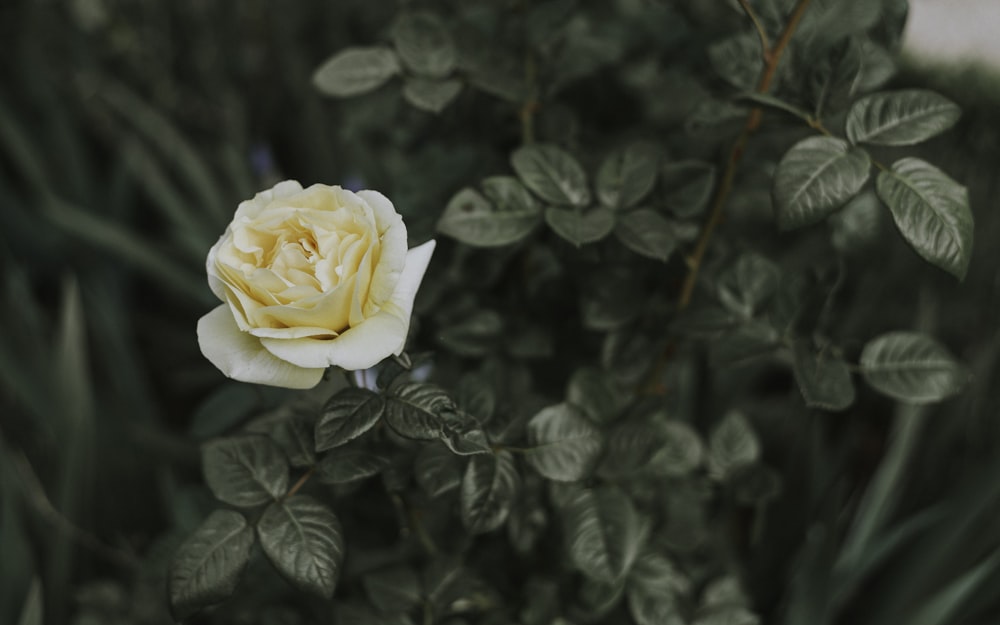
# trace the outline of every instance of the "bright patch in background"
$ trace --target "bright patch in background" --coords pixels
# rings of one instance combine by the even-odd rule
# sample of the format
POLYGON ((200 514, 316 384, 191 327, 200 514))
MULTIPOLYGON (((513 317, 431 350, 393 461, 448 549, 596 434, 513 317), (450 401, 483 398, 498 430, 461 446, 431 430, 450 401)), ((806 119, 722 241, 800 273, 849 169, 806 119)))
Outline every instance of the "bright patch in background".
POLYGON ((915 61, 937 65, 944 64, 979 64, 1000 70, 1000 0, 911 0, 909 16, 904 34, 904 52, 915 61))

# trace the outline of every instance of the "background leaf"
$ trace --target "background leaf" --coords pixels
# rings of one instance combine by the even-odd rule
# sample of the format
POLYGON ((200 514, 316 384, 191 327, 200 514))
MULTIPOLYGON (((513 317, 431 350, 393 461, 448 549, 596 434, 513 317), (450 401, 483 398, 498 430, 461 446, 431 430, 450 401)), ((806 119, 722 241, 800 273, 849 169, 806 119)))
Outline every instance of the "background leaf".
POLYGON ((713 470, 722 476, 730 475, 737 469, 753 463, 759 459, 761 451, 759 439, 745 416, 737 411, 730 411, 712 431, 709 440, 710 463, 713 470))
POLYGON ((289 499, 271 504, 264 512, 257 525, 260 543, 266 555, 278 571, 295 586, 306 591, 330 600, 336 586, 344 553, 344 541, 340 523, 335 514, 324 505, 311 497, 303 495, 294 495, 289 499))
POLYGON ((455 48, 451 37, 445 25, 438 16, 425 11, 403 13, 395 22, 392 29, 392 39, 398 53, 405 66, 418 74, 436 78, 447 76, 453 70, 456 60, 455 48))
POLYGON ((967 374, 946 349, 928 336, 912 332, 892 332, 879 336, 866 344, 861 355, 861 371, 866 381, 877 390, 900 401, 917 404, 938 401, 956 393, 965 383, 967 374))
POLYGON ((955 124, 961 115, 959 107, 945 97, 931 91, 913 89, 873 94, 857 101, 850 109, 846 122, 846 134, 851 143, 865 143, 894 146, 911 145, 924 141, 946 130, 955 124))
POLYGON ((528 235, 541 220, 541 209, 536 201, 517 179, 510 177, 492 177, 483 181, 484 195, 471 188, 462 189, 449 202, 437 225, 437 230, 470 245, 488 247, 507 245, 519 241, 528 235))
POLYGON ((396 55, 389 48, 377 47, 353 47, 342 50, 323 63, 314 73, 313 82, 319 91, 327 95, 337 97, 349 97, 364 94, 377 88, 397 74, 400 68, 396 55))
POLYGON ((649 194, 655 184, 659 166, 659 153, 654 145, 639 142, 612 151, 605 159, 598 170, 595 183, 598 198, 604 206, 614 209, 625 209, 633 207, 649 194))
POLYGON ((420 78, 409 78, 404 82, 402 92, 405 99, 416 108, 433 113, 440 113, 459 95, 462 89, 462 83, 457 80, 436 80, 420 78))
POLYGON ((594 490, 583 489, 567 504, 564 514, 570 559, 582 573, 593 580, 606 583, 617 583, 625 576, 640 553, 648 533, 648 526, 638 514, 632 502, 626 494, 614 487, 605 487, 594 490))
POLYGON ((585 477, 593 468, 600 454, 603 443, 600 431, 583 416, 578 408, 570 404, 563 403, 545 408, 533 417, 527 425, 528 441, 532 448, 526 455, 527 460, 540 474, 549 479, 560 481, 573 481, 585 477))
POLYGON ((824 351, 816 352, 801 342, 796 344, 793 353, 793 369, 795 377, 806 404, 811 407, 837 411, 846 409, 854 402, 855 392, 849 368, 842 358, 824 351))
POLYGON ((511 156, 511 165, 525 186, 544 200, 558 206, 586 206, 590 201, 590 194, 585 173, 574 157, 564 150, 552 144, 533 144, 516 149, 511 156))
POLYGON ((199 609, 225 600, 234 592, 240 577, 250 558, 250 550, 254 542, 253 528, 248 524, 242 514, 231 510, 215 510, 179 548, 173 559, 169 575, 169 592, 172 609, 178 617, 185 618, 199 609))
POLYGON ((937 168, 917 158, 908 157, 895 162, 891 169, 880 173, 876 185, 879 198, 888 205, 899 231, 922 258, 963 280, 966 275, 972 252, 974 224, 966 189, 937 168))
POLYGON ((602 207, 597 207, 587 210, 550 207, 545 210, 545 220, 552 229, 563 238, 578 247, 585 244, 597 242, 611 233, 615 226, 615 214, 609 209, 602 207))
POLYGON ((670 258, 677 244, 673 228, 668 221, 655 211, 647 209, 640 209, 618 217, 614 232, 617 237, 626 247, 640 255, 665 262, 670 258))

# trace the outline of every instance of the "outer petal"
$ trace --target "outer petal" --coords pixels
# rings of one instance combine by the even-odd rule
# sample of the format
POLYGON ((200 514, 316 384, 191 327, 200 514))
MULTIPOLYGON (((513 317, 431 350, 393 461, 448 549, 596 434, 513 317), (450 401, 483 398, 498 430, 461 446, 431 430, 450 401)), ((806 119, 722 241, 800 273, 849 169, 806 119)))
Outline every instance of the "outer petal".
MULTIPOLYGON (((385 302, 390 301, 398 283, 405 263, 409 262, 407 247, 407 230, 402 218, 396 211, 391 201, 379 192, 371 190, 358 191, 356 195, 372 208, 381 240, 381 253, 374 270, 369 293, 370 303, 381 307, 385 302)), ((366 310, 366 314, 371 312, 366 310)))
POLYGON ((262 346, 259 339, 240 330, 236 324, 228 305, 223 304, 209 312, 199 320, 197 327, 198 341, 204 356, 229 377, 241 381, 290 388, 312 388, 321 380, 325 367, 315 368, 303 368, 277 358, 262 346))
POLYGON ((392 354, 398 354, 402 351, 408 331, 413 304, 417 292, 432 255, 436 242, 432 240, 408 251, 404 268, 390 302, 386 303, 380 311, 360 324, 347 330, 335 339, 315 339, 311 338, 287 339, 261 338, 260 343, 276 357, 302 367, 323 367, 334 365, 350 370, 367 369, 392 354))

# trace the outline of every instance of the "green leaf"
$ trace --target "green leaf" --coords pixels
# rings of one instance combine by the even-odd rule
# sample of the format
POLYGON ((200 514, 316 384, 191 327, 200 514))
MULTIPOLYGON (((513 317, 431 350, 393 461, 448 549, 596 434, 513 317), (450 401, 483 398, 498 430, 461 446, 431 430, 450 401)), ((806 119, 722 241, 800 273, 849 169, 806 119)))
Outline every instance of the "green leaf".
POLYGON ((244 435, 235 437, 214 440, 202 445, 202 462, 205 481, 215 497, 224 502, 238 507, 250 507, 260 505, 281 497, 287 489, 289 477, 288 462, 279 447, 267 437, 256 435, 244 435))
POLYGON ((760 618, 742 606, 726 606, 710 612, 692 622, 692 625, 759 625, 760 618))
POLYGON ((794 105, 773 95, 754 91, 750 91, 737 95, 738 99, 748 100, 758 105, 780 110, 790 114, 808 123, 813 120, 809 112, 794 105))
POLYGON ((41 581, 36 577, 33 579, 22 607, 18 621, 18 625, 43 625, 44 622, 42 586, 41 581))
POLYGON ((585 576, 596 581, 615 584, 625 576, 640 553, 648 534, 649 526, 638 514, 630 498, 619 489, 605 486, 595 490, 587 489, 581 490, 569 502, 564 512, 570 560, 585 576))
POLYGON ((422 383, 407 383, 396 387, 386 399, 385 419, 387 423, 396 433, 405 438, 420 440, 429 440, 439 438, 446 424, 446 414, 454 415, 457 411, 457 407, 452 399, 445 391, 434 385, 422 383))
POLYGON ((773 296, 779 285, 780 277, 778 267, 768 259, 756 253, 744 253, 718 278, 717 288, 720 301, 726 308, 747 318, 752 317, 768 299, 773 296))
POLYGON ((375 425, 385 412, 386 403, 382 396, 364 388, 348 388, 338 392, 327 401, 315 427, 316 450, 321 452, 344 444, 367 432, 375 425))
POLYGON ((849 368, 841 357, 824 350, 817 353, 804 342, 795 343, 793 354, 793 369, 795 377, 806 404, 811 407, 834 411, 845 410, 855 401, 855 391, 849 368))
POLYGON ((177 617, 183 619, 202 608, 225 600, 234 592, 241 575, 249 560, 254 538, 253 530, 241 513, 230 510, 215 510, 178 549, 171 564, 169 574, 169 592, 171 608, 177 617))
POLYGON ((676 476, 688 475, 702 465, 705 454, 705 447, 699 434, 688 424, 678 421, 662 421, 658 426, 658 436, 660 440, 658 448, 652 455, 648 463, 649 470, 655 475, 676 476))
POLYGON ((691 589, 691 582, 682 572, 678 570, 668 557, 659 553, 651 552, 643 552, 636 560, 629 574, 628 581, 630 588, 637 589, 649 594, 675 597, 687 595, 691 589))
POLYGON ((598 170, 595 182, 597 195, 602 205, 614 209, 626 209, 634 206, 647 196, 655 184, 659 165, 659 153, 656 147, 648 143, 638 142, 616 150, 607 156, 598 170))
POLYGON ((459 486, 462 480, 461 465, 458 457, 442 444, 428 444, 423 447, 415 459, 414 473, 417 483, 430 497, 435 498, 459 486))
POLYGON ((500 527, 507 519, 520 485, 520 477, 516 469, 513 457, 508 451, 500 451, 495 453, 478 455, 470 458, 462 481, 460 495, 460 508, 462 521, 471 534, 476 534, 490 532, 500 527))
POLYGON ((525 186, 547 202, 560 206, 586 206, 590 201, 591 197, 584 171, 574 157, 559 147, 549 144, 532 144, 518 149, 511 154, 511 165, 525 186))
POLYGON ((446 27, 439 17, 429 12, 419 11, 400 15, 394 24, 391 33, 392 39, 401 60, 407 68, 418 74, 434 78, 440 78, 448 75, 455 68, 456 54, 454 43, 446 27))
POLYGON ((602 207, 596 207, 585 211, 581 209, 567 209, 552 207, 548 207, 545 212, 545 219, 548 224, 557 234, 577 247, 601 240, 611 233, 615 225, 615 213, 609 209, 602 207))
POLYGON ((629 588, 627 592, 629 611, 637 625, 685 625, 685 621, 674 597, 648 592, 644 590, 629 588))
POLYGON ((300 414, 293 414, 287 417, 268 424, 266 433, 282 450, 288 459, 291 466, 298 468, 310 467, 316 463, 316 457, 314 435, 314 419, 308 415, 300 414))
POLYGON ((616 419, 625 405, 627 398, 617 383, 608 375, 596 367, 583 367, 574 371, 568 383, 566 394, 568 402, 583 410, 588 417, 598 423, 606 423, 616 419))
POLYGON ((637 254, 660 261, 666 262, 673 252, 677 244, 673 228, 670 223, 657 212, 649 209, 640 209, 618 217, 614 232, 617 237, 624 245, 637 254))
POLYGON ((593 469, 600 455, 603 445, 601 432, 583 416, 579 409, 571 404, 562 403, 545 408, 534 416, 526 426, 530 448, 526 455, 527 460, 543 477, 558 481, 575 481, 583 478, 593 469))
POLYGON ((352 47, 343 50, 331 57, 316 70, 313 76, 313 83, 320 92, 333 97, 347 97, 359 95, 376 89, 398 73, 400 69, 397 58, 391 49, 384 47, 352 47))
POLYGON ((730 411, 712 431, 709 439, 710 467, 714 474, 724 478, 732 474, 734 470, 744 467, 757 461, 760 455, 760 444, 756 435, 745 416, 737 411, 730 411))
POLYGON ((708 203, 715 188, 716 170, 712 164, 700 161, 688 160, 669 163, 663 167, 661 173, 663 181, 663 185, 667 190, 665 201, 668 208, 678 217, 687 218, 693 217, 703 212, 708 203))
POLYGON ((433 113, 440 113, 459 95, 463 86, 460 80, 438 80, 413 77, 405 80, 402 92, 405 99, 412 105, 421 110, 433 113))
POLYGON ((473 357, 483 356, 493 351, 498 341, 502 336, 504 326, 502 316, 494 310, 474 310, 469 315, 443 326, 436 336, 439 343, 454 353, 462 356, 473 357))
POLYGON ((755 89, 761 72, 764 66, 760 41, 756 33, 748 31, 726 38, 711 45, 708 50, 708 55, 712 67, 718 75, 738 89, 745 91, 751 91, 755 89))
POLYGON ((778 225, 785 230, 815 223, 839 208, 859 192, 869 177, 870 159, 865 151, 835 137, 818 136, 804 139, 791 148, 780 161, 774 177, 772 192, 778 225))
POLYGON ((449 202, 437 225, 439 231, 464 243, 479 247, 494 247, 512 244, 526 237, 540 223, 542 213, 537 201, 516 178, 500 176, 485 179, 482 184, 485 196, 472 188, 461 189, 449 202))
POLYGON ((389 459, 383 456, 365 451, 349 449, 338 449, 325 455, 320 461, 318 468, 318 476, 321 482, 332 484, 342 484, 365 479, 376 475, 386 468, 390 463, 389 459))
POLYGON ((475 418, 465 413, 457 412, 454 419, 450 419, 442 429, 440 438, 451 451, 458 455, 471 455, 487 453, 491 451, 489 441, 485 433, 481 428, 475 418))
POLYGON ((481 423, 487 423, 494 415, 497 404, 496 390, 489 377, 481 373, 467 373, 460 378, 456 391, 456 403, 467 413, 473 415, 481 423))
POLYGON ((931 91, 912 89, 872 94, 859 100, 851 107, 846 120, 846 131, 848 139, 854 144, 861 143, 896 146, 911 145, 924 141, 946 130, 955 124, 961 115, 959 107, 945 97, 931 91))
POLYGON ((422 602, 422 593, 419 576, 410 566, 398 565, 370 573, 362 577, 362 583, 372 604, 378 607, 381 612, 408 612, 422 602))
POLYGON ((878 175, 876 187, 878 195, 887 205, 901 234, 921 257, 962 280, 966 275, 972 251, 974 222, 968 201, 967 190, 935 167, 917 158, 907 157, 894 163, 891 170, 883 171, 878 175))
POLYGON ((967 372, 942 345, 924 334, 898 331, 881 335, 866 344, 862 352, 860 362, 862 375, 871 386, 882 393, 900 401, 916 404, 930 403, 941 400, 958 392, 968 379, 967 372))
POLYGON ((645 468, 657 446, 657 432, 655 426, 646 419, 631 419, 617 425, 607 433, 604 452, 598 470, 598 475, 603 478, 612 479, 633 475, 645 468))
POLYGON ((321 503, 309 496, 295 495, 283 501, 273 503, 265 510, 258 523, 257 529, 261 545, 266 555, 282 576, 299 589, 330 599, 337 583, 344 552, 344 544, 340 522, 334 513, 321 503))

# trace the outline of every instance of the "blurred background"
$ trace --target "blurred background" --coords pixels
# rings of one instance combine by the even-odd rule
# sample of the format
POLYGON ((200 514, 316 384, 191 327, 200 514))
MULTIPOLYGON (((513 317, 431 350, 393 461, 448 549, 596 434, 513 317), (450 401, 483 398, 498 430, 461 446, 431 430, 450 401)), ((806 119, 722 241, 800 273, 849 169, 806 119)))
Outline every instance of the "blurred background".
MULTIPOLYGON (((177 543, 203 516, 203 490, 198 487, 198 442, 283 399, 283 394, 228 382, 200 355, 194 330, 197 319, 215 304, 204 278, 204 255, 228 222, 238 202, 284 178, 383 190, 405 216, 414 240, 427 239, 446 199, 477 167, 470 129, 503 103, 487 99, 459 102, 467 122, 456 125, 400 105, 397 92, 373 95, 362 104, 323 99, 310 84, 313 70, 336 50, 379 40, 398 7, 392 1, 171 0, 6 0, 0 7, 0 337, 0 623, 16 623, 31 590, 45 588, 46 623, 169 623, 163 592, 163 565, 177 543)), ((997 530, 975 532, 1000 502, 995 417, 1000 398, 993 390, 997 353, 996 316, 1000 284, 995 250, 1000 240, 996 210, 1000 84, 1000 4, 993 0, 913 0, 898 85, 932 85, 960 103, 966 112, 958 128, 932 146, 936 162, 969 187, 977 220, 976 253, 967 283, 958 286, 928 268, 924 297, 940 302, 927 323, 972 364, 978 380, 917 443, 900 452, 905 460, 888 483, 910 485, 896 494, 892 510, 904 516, 960 483, 963 503, 910 529, 928 542, 894 565, 911 577, 905 586, 877 585, 880 616, 913 593, 970 569, 998 545, 997 530)), ((799 544, 775 556, 756 554, 760 571, 787 571, 799 544)), ((758 581, 757 595, 777 606, 786 582, 782 577, 758 581)), ((875 466, 888 448, 881 422, 868 461, 875 466)), ((999 579, 991 559, 975 582, 999 579)))

